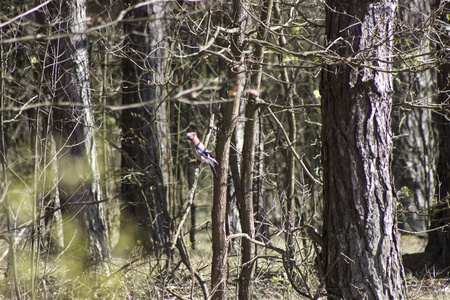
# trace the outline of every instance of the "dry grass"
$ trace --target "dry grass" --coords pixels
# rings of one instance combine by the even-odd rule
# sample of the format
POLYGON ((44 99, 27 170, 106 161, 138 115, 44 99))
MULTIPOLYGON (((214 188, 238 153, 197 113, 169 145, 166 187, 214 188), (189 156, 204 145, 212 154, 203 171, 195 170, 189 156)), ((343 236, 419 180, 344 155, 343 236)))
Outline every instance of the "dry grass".
MULTIPOLYGON (((56 254, 48 255, 44 252, 40 256, 40 262, 36 268, 37 272, 34 297, 38 299, 204 299, 199 283, 182 262, 176 250, 170 261, 166 257, 156 258, 142 255, 137 249, 129 258, 114 257, 105 265, 91 267, 90 271, 76 276, 71 276, 70 263, 56 254)), ((279 254, 273 251, 257 247, 258 256, 253 293, 255 299, 307 299, 296 292, 287 277, 279 254)), ((209 211, 205 208, 198 221, 200 225, 196 236, 197 241, 194 249, 186 240, 186 245, 193 269, 201 274, 210 289, 211 260, 212 254, 210 228, 208 228, 209 211)), ((408 292, 410 299, 429 299, 450 300, 450 279, 437 279, 431 268, 425 275, 418 279, 408 272, 408 292)), ((320 283, 314 269, 314 252, 310 246, 307 250, 297 252, 296 263, 299 267, 295 281, 303 292, 314 294, 320 283)), ((17 262, 19 274, 18 278, 22 300, 31 297, 30 264, 26 245, 19 243, 18 248, 17 262)), ((228 264, 228 299, 236 299, 240 259, 237 255, 236 247, 231 247, 228 264)), ((403 235, 401 245, 403 253, 411 253, 422 250, 427 241, 422 237, 403 235)), ((0 280, 0 299, 8 299, 14 296, 12 285, 13 280, 4 276, 0 280)), ((278 235, 272 239, 272 246, 284 248, 283 235, 278 235)), ((7 244, 1 241, 0 246, 1 254, 7 250, 7 244)), ((6 258, 1 263, 2 270, 6 270, 6 258)), ((304 242, 299 235, 299 245, 304 242)))
POLYGON ((423 253, 427 243, 427 239, 426 235, 412 235, 409 234, 401 236, 400 247, 402 254, 406 255, 404 258, 404 264, 408 287, 408 294, 410 299, 450 300, 450 278, 443 279, 436 275, 434 267, 428 269, 426 265, 430 261, 427 261, 427 255, 423 253))

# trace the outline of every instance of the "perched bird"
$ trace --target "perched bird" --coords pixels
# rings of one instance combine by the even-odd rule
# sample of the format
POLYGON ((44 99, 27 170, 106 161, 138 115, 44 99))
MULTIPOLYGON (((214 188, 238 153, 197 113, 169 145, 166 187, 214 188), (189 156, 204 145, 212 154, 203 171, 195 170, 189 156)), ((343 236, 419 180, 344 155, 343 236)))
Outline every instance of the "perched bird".
POLYGON ((196 132, 188 132, 185 137, 184 139, 189 141, 190 146, 196 159, 201 163, 206 162, 208 163, 212 171, 215 178, 216 179, 218 178, 214 165, 218 163, 214 158, 208 151, 204 145, 200 140, 198 137, 196 132))

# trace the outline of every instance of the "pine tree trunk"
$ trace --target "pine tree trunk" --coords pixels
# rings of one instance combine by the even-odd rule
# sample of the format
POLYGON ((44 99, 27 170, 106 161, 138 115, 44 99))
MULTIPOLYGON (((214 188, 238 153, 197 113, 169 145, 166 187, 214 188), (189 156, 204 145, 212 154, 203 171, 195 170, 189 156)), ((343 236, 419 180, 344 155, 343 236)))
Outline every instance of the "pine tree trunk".
POLYGON ((392 101, 392 80, 390 58, 396 10, 396 0, 376 1, 352 1, 348 2, 329 0, 327 4, 326 17, 326 33, 327 43, 335 43, 330 49, 339 55, 354 61, 353 65, 329 64, 323 69, 321 90, 322 96, 322 157, 324 180, 324 200, 323 223, 324 253, 323 253, 326 288, 331 297, 347 299, 404 299, 406 295, 406 287, 399 249, 396 215, 396 201, 391 172, 392 140, 390 125, 390 117, 392 101))
MULTIPOLYGON (((166 153, 165 113, 165 104, 161 103, 162 95, 160 87, 163 70, 163 46, 165 35, 165 28, 162 23, 162 17, 164 10, 164 2, 140 7, 127 14, 127 18, 136 20, 123 23, 126 36, 125 57, 122 61, 123 76, 122 93, 122 105, 143 104, 139 107, 122 110, 121 124, 123 133, 122 146, 122 169, 125 173, 122 184, 123 202, 121 213, 121 229, 118 247, 122 250, 135 246, 137 241, 141 242, 147 251, 152 252, 165 245, 167 238, 167 226, 168 216, 166 208, 166 196, 165 179, 167 180, 167 170, 164 160, 161 156, 166 153)), ((125 1, 126 6, 134 5, 139 1, 125 1)))
MULTIPOLYGON (((437 175, 436 185, 437 197, 437 204, 430 209, 431 218, 431 229, 439 229, 429 232, 429 240, 425 251, 433 255, 435 262, 447 269, 447 275, 450 262, 450 167, 450 114, 447 110, 434 115, 438 133, 439 158, 438 158, 436 171, 437 175)), ((450 54, 448 47, 450 40, 447 30, 440 34, 440 40, 444 43, 437 48, 441 51, 441 56, 442 60, 447 60, 447 62, 441 65, 438 74, 438 87, 439 89, 438 102, 442 104, 448 103, 450 95, 449 91, 450 87, 450 63, 448 63, 448 58, 450 54)), ((440 18, 442 22, 449 24, 448 16, 450 12, 450 3, 441 1, 441 5, 444 5, 440 18)))
POLYGON ((47 18, 49 23, 54 23, 57 19, 53 34, 71 33, 70 37, 64 37, 51 41, 51 62, 48 66, 46 71, 52 81, 49 89, 52 94, 55 105, 53 109, 53 130, 57 146, 58 158, 58 185, 60 201, 62 208, 64 227, 64 245, 70 249, 66 252, 74 256, 75 260, 87 263, 87 258, 96 261, 109 257, 109 242, 107 237, 106 222, 102 204, 97 202, 102 200, 102 191, 100 185, 100 174, 94 134, 95 125, 91 102, 89 78, 89 67, 86 35, 82 34, 86 31, 86 0, 81 0, 75 1, 58 1, 50 3, 47 18), (59 102, 72 103, 67 106, 58 106, 59 102))

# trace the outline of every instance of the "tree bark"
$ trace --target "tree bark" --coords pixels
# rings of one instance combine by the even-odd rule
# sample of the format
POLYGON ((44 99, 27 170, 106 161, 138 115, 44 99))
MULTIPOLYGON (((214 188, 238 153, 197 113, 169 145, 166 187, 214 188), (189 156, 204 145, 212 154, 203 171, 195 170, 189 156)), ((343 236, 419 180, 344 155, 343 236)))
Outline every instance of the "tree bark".
POLYGON ((396 202, 391 173, 392 139, 390 125, 390 117, 392 101, 391 51, 397 3, 393 0, 379 1, 346 1, 328 0, 326 11, 326 33, 327 43, 335 43, 329 48, 336 54, 351 61, 347 64, 327 64, 322 73, 321 93, 322 97, 322 158, 324 177, 324 209, 323 213, 324 269, 326 288, 331 298, 336 297, 347 299, 404 299, 406 295, 406 286, 399 248, 396 215, 396 202))
POLYGON ((233 0, 233 6, 234 24, 241 29, 232 36, 231 47, 234 62, 231 66, 228 73, 228 78, 229 84, 227 97, 228 101, 223 108, 223 115, 222 128, 217 132, 216 157, 218 164, 217 170, 218 178, 214 184, 214 195, 212 213, 213 258, 212 259, 211 292, 213 300, 226 299, 226 272, 228 244, 226 233, 226 217, 228 177, 230 150, 231 139, 235 128, 239 111, 241 96, 243 89, 245 67, 243 47, 244 49, 244 30, 246 26, 247 10, 239 0, 233 0))
MULTIPOLYGON (((439 156, 436 169, 437 177, 436 181, 437 203, 430 209, 431 217, 430 229, 436 229, 429 233, 429 239, 425 251, 432 254, 436 262, 446 268, 450 265, 450 169, 450 114, 447 110, 434 115, 438 131, 438 138, 439 156)), ((449 91, 450 87, 450 63, 447 62, 450 55, 448 48, 450 41, 447 31, 441 32, 440 39, 443 43, 437 47, 441 52, 441 60, 447 61, 439 67, 438 78, 438 88, 439 90, 438 101, 443 104, 448 102, 450 95, 449 91)), ((442 22, 449 24, 448 15, 450 12, 450 3, 441 1, 442 9, 440 17, 442 22)))
MULTIPOLYGON (((264 49, 262 45, 256 45, 254 54, 255 62, 252 68, 252 74, 250 84, 251 88, 254 92, 249 94, 249 100, 246 106, 245 113, 245 119, 244 140, 242 153, 241 172, 241 194, 239 207, 242 231, 252 238, 254 238, 255 231, 254 218, 253 187, 255 160, 256 137, 258 130, 258 117, 259 93, 261 85, 262 69, 262 64, 264 56, 264 49)), ((255 265, 254 257, 255 255, 255 244, 246 238, 242 239, 241 264, 241 272, 239 280, 239 300, 251 299, 253 294, 253 281, 255 265)), ((269 0, 264 2, 261 12, 261 20, 264 24, 258 27, 258 40, 265 40, 267 35, 267 28, 269 24, 272 11, 273 1, 269 0)), ((248 6, 248 2, 242 5, 248 6)))
MULTIPOLYGON (((165 3, 156 3, 134 9, 127 14, 128 19, 136 20, 124 23, 124 30, 126 34, 125 45, 125 57, 122 61, 123 76, 122 93, 122 105, 129 105, 141 103, 142 107, 126 109, 122 112, 121 121, 123 135, 122 142, 122 167, 126 180, 122 181, 123 206, 121 212, 121 231, 118 247, 122 250, 127 247, 134 247, 139 240, 148 252, 159 251, 167 241, 167 223, 169 219, 166 208, 166 197, 165 178, 167 181, 167 172, 162 157, 166 152, 166 135, 164 131, 166 113, 160 86, 163 76, 165 27, 162 22, 165 3)), ((123 3, 127 7, 137 4, 137 0, 128 0, 123 3)))
POLYGON ((49 24, 56 23, 53 34, 71 34, 70 37, 62 37, 51 41, 50 47, 52 56, 46 71, 51 79, 50 91, 53 98, 53 131, 57 143, 58 161, 58 185, 60 201, 62 208, 64 227, 64 245, 70 249, 66 252, 77 261, 87 263, 87 258, 96 261, 109 257, 109 243, 105 226, 106 222, 102 204, 97 202, 102 200, 102 191, 100 185, 100 176, 94 133, 95 124, 91 104, 87 42, 85 34, 86 28, 86 0, 81 0, 75 1, 58 1, 50 3, 47 18, 49 24), (71 103, 68 107, 58 106, 58 102, 71 103))
MULTIPOLYGON (((427 229, 428 221, 419 213, 429 208, 435 195, 435 178, 436 144, 431 110, 420 108, 400 109, 393 113, 393 130, 398 138, 394 141, 393 172, 396 189, 401 191, 406 188, 401 194, 402 209, 406 212, 399 221, 399 227, 407 230, 422 231, 427 229)), ((399 43, 402 51, 407 52, 415 51, 422 56, 421 60, 426 60, 431 47, 423 27, 431 12, 430 1, 426 0, 399 0, 399 15, 400 20, 398 34, 399 43)), ((396 94, 396 103, 419 101, 424 104, 430 104, 434 102, 434 95, 436 88, 436 77, 435 70, 430 69, 419 72, 406 72, 398 74, 394 82, 396 94)))

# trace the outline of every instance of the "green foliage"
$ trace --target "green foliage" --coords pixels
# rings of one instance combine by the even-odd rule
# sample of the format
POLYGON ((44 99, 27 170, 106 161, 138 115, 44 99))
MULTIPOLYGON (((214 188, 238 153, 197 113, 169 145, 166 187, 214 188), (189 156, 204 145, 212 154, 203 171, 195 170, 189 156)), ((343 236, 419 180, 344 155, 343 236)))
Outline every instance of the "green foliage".
POLYGON ((409 196, 411 192, 411 191, 407 186, 403 186, 400 191, 402 193, 406 195, 407 196, 409 196))

